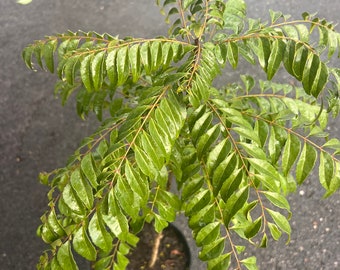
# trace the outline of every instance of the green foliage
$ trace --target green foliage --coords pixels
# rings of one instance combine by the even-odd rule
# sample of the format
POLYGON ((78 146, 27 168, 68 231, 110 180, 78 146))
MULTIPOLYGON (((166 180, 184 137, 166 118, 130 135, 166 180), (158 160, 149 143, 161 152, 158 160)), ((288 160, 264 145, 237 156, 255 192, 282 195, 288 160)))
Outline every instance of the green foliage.
POLYGON ((298 20, 291 20, 280 12, 270 11, 270 23, 266 23, 246 17, 246 6, 243 0, 214 1, 192 0, 157 0, 170 25, 169 36, 150 39, 124 38, 92 32, 67 32, 36 41, 23 50, 23 59, 29 68, 34 69, 33 58, 38 66, 58 76, 55 91, 64 104, 72 93, 76 94, 78 115, 83 118, 93 111, 102 124, 94 134, 84 140, 64 168, 40 175, 41 182, 49 186, 49 210, 42 216, 38 234, 51 247, 40 258, 38 269, 77 269, 74 252, 92 262, 94 269, 124 269, 128 263, 127 254, 138 242, 137 234, 146 222, 153 223, 156 231, 161 232, 183 210, 197 244, 201 248, 200 259, 207 262, 208 269, 226 269, 231 265, 257 270, 255 257, 243 258, 245 247, 238 244, 238 238, 246 239, 251 244, 266 248, 269 234, 277 241, 284 232, 289 240, 291 232, 289 221, 292 214, 286 196, 307 178, 314 169, 318 169, 320 182, 327 198, 340 188, 340 140, 330 137, 326 130, 329 114, 337 116, 339 109, 340 70, 332 67, 325 57, 332 58, 338 50, 340 37, 330 22, 306 13, 298 20), (242 75, 240 83, 227 84, 222 90, 213 87, 214 80, 228 64, 236 70, 240 58, 260 66, 267 76, 267 81, 258 80, 249 75, 242 75), (302 85, 276 84, 272 79, 280 68, 284 69, 302 85), (179 192, 172 193, 169 188, 174 178, 179 192))

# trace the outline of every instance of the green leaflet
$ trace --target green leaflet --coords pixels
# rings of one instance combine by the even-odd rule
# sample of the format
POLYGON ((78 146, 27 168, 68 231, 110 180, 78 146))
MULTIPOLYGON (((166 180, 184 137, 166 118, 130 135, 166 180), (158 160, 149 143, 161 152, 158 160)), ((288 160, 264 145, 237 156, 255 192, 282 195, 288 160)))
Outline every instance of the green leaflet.
POLYGON ((211 194, 209 190, 205 190, 203 189, 196 194, 195 195, 186 205, 185 210, 186 215, 191 215, 196 212, 203 208, 205 206, 210 203, 211 198, 211 194))
POLYGON ((230 261, 231 255, 232 254, 228 253, 218 256, 218 257, 208 261, 208 269, 211 270, 223 270, 228 269, 230 265, 230 261))
POLYGON ((268 61, 270 56, 271 50, 271 43, 269 39, 267 38, 261 37, 263 38, 258 38, 258 42, 257 47, 255 53, 257 55, 259 62, 259 63, 263 70, 267 73, 268 71, 268 61))
POLYGON ((281 237, 282 233, 274 223, 268 222, 267 223, 267 224, 271 233, 272 236, 275 241, 276 239, 276 241, 281 237))
POLYGON ((302 184, 303 182, 309 174, 314 167, 316 162, 317 157, 317 153, 314 147, 309 144, 309 143, 305 142, 301 154, 297 163, 296 170, 296 179, 298 184, 302 184))
POLYGON ((247 239, 250 239, 256 236, 260 230, 262 226, 262 217, 260 217, 258 218, 252 222, 250 226, 249 226, 245 229, 244 234, 247 239))
POLYGON ((153 41, 150 47, 150 50, 152 62, 151 70, 154 71, 155 71, 159 68, 161 64, 163 59, 162 58, 162 46, 161 42, 157 41, 154 42, 153 41))
POLYGON ((331 182, 334 177, 334 163, 333 159, 331 155, 325 152, 321 152, 320 156, 319 175, 320 182, 326 190, 330 190, 331 188, 331 182))
POLYGON ((267 79, 270 80, 271 80, 279 68, 280 65, 283 58, 283 56, 285 48, 285 43, 283 40, 279 39, 276 39, 272 42, 271 47, 271 52, 268 60, 267 73, 267 79))
POLYGON ((220 235, 220 223, 218 222, 212 222, 214 223, 209 223, 209 224, 200 229, 195 238, 196 242, 199 247, 210 243, 216 240, 220 235))
MULTIPOLYGON (((238 160, 234 152, 227 157, 218 165, 214 171, 212 179, 213 192, 214 196, 217 196, 221 189, 222 185, 228 181, 228 179, 238 167, 238 160)), ((232 179, 228 182, 232 182, 235 179, 232 179)))
POLYGON ((223 218, 224 224, 225 226, 229 226, 229 224, 232 218, 245 204, 248 198, 249 194, 249 187, 246 186, 237 191, 229 197, 227 201, 223 207, 223 218))
MULTIPOLYGON (((157 164, 154 164, 152 161, 152 157, 149 156, 142 148, 135 146, 134 148, 136 161, 138 165, 138 166, 145 175, 151 177, 149 178, 154 178, 158 175, 157 164)), ((154 156, 157 160, 158 162, 157 156, 154 156)))
POLYGON ((220 142, 209 152, 207 160, 207 169, 209 174, 212 174, 213 172, 216 168, 227 156, 231 150, 232 146, 230 141, 227 139, 225 139, 220 142))
MULTIPOLYGON (((63 201, 71 211, 78 215, 84 215, 85 213, 85 207, 82 203, 80 199, 76 194, 76 193, 69 183, 64 188, 64 189, 62 193, 62 197, 63 201)), ((88 202, 90 202, 89 200, 85 198, 88 202)))
POLYGON ((252 257, 249 257, 245 259, 241 260, 242 265, 243 265, 249 270, 258 270, 258 268, 256 264, 256 260, 257 261, 255 256, 250 256, 252 257))
POLYGON ((168 222, 172 222, 175 220, 177 211, 180 209, 180 202, 177 196, 174 194, 170 192, 160 189, 159 190, 157 194, 157 199, 156 204, 159 214, 162 218, 168 222))
POLYGON ((142 207, 147 201, 149 197, 149 192, 150 192, 148 180, 137 173, 137 172, 131 165, 128 161, 125 164, 125 172, 126 178, 130 186, 132 191, 140 198, 140 203, 142 207))
POLYGON ((92 91, 94 87, 93 86, 91 70, 91 64, 93 56, 94 55, 88 55, 81 61, 80 72, 81 78, 84 85, 86 89, 90 92, 92 91))
POLYGON ((57 40, 52 40, 46 43, 45 43, 42 49, 42 54, 45 61, 46 66, 48 70, 52 73, 54 73, 54 52, 56 51, 57 47, 57 40))
POLYGON ((80 57, 79 55, 75 55, 75 56, 69 58, 64 62, 63 69, 63 74, 68 84, 73 85, 74 85, 75 81, 75 74, 77 70, 77 66, 79 65, 79 61, 80 57))
POLYGON ((97 253, 95 248, 91 242, 86 231, 86 227, 82 226, 74 233, 73 240, 73 242, 72 242, 74 250, 80 255, 90 261, 94 261, 96 258, 96 253, 97 253))
POLYGON ((90 153, 83 157, 83 158, 81 162, 81 170, 84 174, 92 186, 93 188, 97 188, 98 185, 97 180, 97 176, 96 169, 92 154, 90 153))
POLYGON ((225 246, 225 240, 224 238, 220 238, 208 244, 203 246, 201 251, 199 253, 199 258, 204 261, 207 261, 215 258, 221 255, 221 254, 224 250, 225 246))
MULTIPOLYGON (((289 223, 286 217, 284 216, 280 213, 276 211, 271 210, 267 208, 266 209, 266 210, 270 215, 274 221, 277 226, 284 232, 287 233, 288 237, 287 244, 290 240, 291 228, 289 223)), ((274 235, 273 236, 274 238, 274 235)))
POLYGON ((129 59, 128 52, 129 54, 128 46, 124 46, 124 47, 118 50, 117 53, 116 59, 117 77, 118 75, 117 82, 117 86, 119 86, 123 84, 127 79, 129 75, 129 59))
POLYGON ((117 50, 113 50, 108 53, 105 64, 106 64, 107 75, 110 81, 113 86, 116 86, 118 82, 118 74, 116 66, 117 50))
POLYGON ((136 218, 140 209, 140 197, 135 194, 132 190, 126 179, 125 179, 121 177, 117 177, 117 181, 116 186, 114 190, 114 194, 116 199, 120 206, 124 211, 125 212, 133 218, 136 218))
POLYGON ((214 125, 214 126, 207 131, 207 132, 200 137, 197 143, 197 152, 198 158, 200 158, 204 155, 209 152, 210 149, 209 149, 216 141, 220 134, 221 130, 221 129, 220 125, 214 125))
POLYGON ((286 177, 287 176, 292 167, 296 160, 300 151, 301 146, 300 145, 300 141, 297 136, 293 135, 290 133, 288 133, 287 141, 286 141, 283 152, 282 157, 282 163, 283 173, 286 177))
POLYGON ((77 196, 86 207, 86 208, 91 209, 94 201, 92 190, 92 189, 90 185, 86 179, 81 175, 80 170, 75 170, 71 175, 70 183, 74 191, 77 195, 77 196))
POLYGON ((129 226, 127 218, 118 205, 117 200, 115 197, 114 191, 112 189, 108 195, 108 211, 107 215, 103 213, 103 219, 105 223, 113 234, 119 239, 123 241, 127 240, 127 236, 129 231, 129 226))
POLYGON ((209 112, 205 113, 195 122, 195 123, 191 130, 191 135, 194 143, 196 143, 199 138, 206 132, 211 124, 212 118, 212 114, 209 112))
POLYGON ((260 173, 262 174, 263 173, 271 177, 272 177, 273 181, 277 180, 280 178, 279 174, 272 164, 265 160, 254 158, 248 158, 248 160, 253 167, 260 173))
POLYGON ((129 57, 130 67, 132 75, 133 82, 137 82, 140 76, 141 72, 141 61, 140 50, 140 46, 139 44, 135 44, 129 48, 129 57))
POLYGON ((101 88, 103 80, 103 74, 104 60, 104 56, 106 56, 106 52, 102 51, 94 55, 94 56, 91 63, 91 76, 93 84, 94 90, 97 91, 101 88))
POLYGON ((201 226, 206 226, 206 225, 215 221, 215 205, 213 204, 209 204, 207 205, 198 211, 191 214, 193 215, 189 216, 189 227, 194 230, 195 229, 203 227, 201 226))
POLYGON ((106 230, 102 215, 101 216, 100 212, 95 212, 90 221, 89 224, 88 228, 89 234, 93 243, 102 250, 106 253, 107 252, 111 251, 112 247, 112 243, 113 239, 109 232, 106 230))
POLYGON ((235 42, 228 42, 227 47, 227 58, 229 62, 234 69, 236 69, 238 64, 238 53, 239 55, 238 47, 235 42))
MULTIPOLYGON (((59 265, 61 269, 73 270, 77 270, 79 268, 78 267, 73 257, 73 255, 71 251, 71 246, 70 241, 67 241, 58 248, 56 259, 57 257, 57 262, 59 265)), ((54 268, 52 265, 52 269, 60 269, 58 268, 54 268)))
POLYGON ((47 223, 43 225, 47 225, 49 229, 51 229, 55 235, 56 234, 58 237, 63 236, 66 234, 66 233, 60 222, 57 218, 54 207, 52 208, 49 214, 47 219, 47 223))
POLYGON ((266 191, 262 191, 262 192, 269 201, 274 205, 278 207, 287 210, 290 214, 290 206, 287 200, 282 194, 274 192, 266 191))
POLYGON ((147 41, 146 43, 143 43, 140 49, 141 58, 144 69, 147 75, 150 75, 151 73, 152 62, 151 58, 150 45, 147 41))

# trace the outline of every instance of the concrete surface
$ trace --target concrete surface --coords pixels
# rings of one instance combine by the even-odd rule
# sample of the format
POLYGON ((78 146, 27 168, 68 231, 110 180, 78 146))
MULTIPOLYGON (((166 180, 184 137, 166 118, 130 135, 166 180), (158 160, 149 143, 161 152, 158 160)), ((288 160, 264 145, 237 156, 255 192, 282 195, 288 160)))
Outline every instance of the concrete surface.
MULTIPOLYGON (((14 0, 0 0, 0 147, 1 151, 0 166, 0 269, 9 270, 19 270, 34 269, 39 255, 46 246, 34 235, 39 222, 39 218, 46 208, 46 189, 38 183, 37 176, 40 171, 47 171, 65 164, 66 159, 77 146, 81 139, 95 129, 97 122, 92 118, 85 123, 78 119, 74 109, 74 105, 71 101, 62 109, 59 101, 54 100, 53 93, 54 76, 43 72, 34 73, 26 69, 20 55, 25 45, 46 35, 64 31, 68 29, 75 31, 79 29, 86 31, 92 30, 125 36, 150 37, 166 33, 166 26, 153 0, 96 0, 35 0, 28 6, 17 5, 14 0)), ((292 224, 292 242, 287 246, 283 242, 270 242, 269 249, 253 251, 258 258, 260 269, 273 269, 322 270, 340 269, 340 199, 339 192, 326 201, 321 199, 323 192, 316 177, 311 177, 290 199, 293 213, 292 224)), ((273 0, 247 0, 250 17, 268 16, 267 9, 272 9, 290 13, 296 18, 305 10, 310 12, 319 11, 319 16, 340 23, 340 1, 324 0, 277 1, 273 0)), ((330 132, 339 137, 339 119, 331 123, 330 132)), ((242 67, 242 71, 252 74, 258 74, 258 68, 247 66, 242 67)), ((205 269, 205 265, 194 259, 192 269, 196 270, 205 269)), ((176 223, 181 227, 185 227, 182 220, 176 223)), ((226 79, 232 79, 236 76, 227 74, 226 79)), ((185 235, 190 238, 190 231, 184 230, 185 235)), ((289 79, 283 76, 281 80, 289 79)))

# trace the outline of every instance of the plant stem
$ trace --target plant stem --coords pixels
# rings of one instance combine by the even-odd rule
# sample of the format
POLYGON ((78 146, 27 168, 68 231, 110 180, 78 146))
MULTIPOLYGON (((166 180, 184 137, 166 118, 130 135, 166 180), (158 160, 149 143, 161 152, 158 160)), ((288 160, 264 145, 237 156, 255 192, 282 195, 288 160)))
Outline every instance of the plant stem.
POLYGON ((153 269, 157 260, 158 256, 160 243, 163 236, 162 232, 161 232, 156 236, 155 241, 153 246, 152 255, 149 264, 149 268, 152 269, 153 269))

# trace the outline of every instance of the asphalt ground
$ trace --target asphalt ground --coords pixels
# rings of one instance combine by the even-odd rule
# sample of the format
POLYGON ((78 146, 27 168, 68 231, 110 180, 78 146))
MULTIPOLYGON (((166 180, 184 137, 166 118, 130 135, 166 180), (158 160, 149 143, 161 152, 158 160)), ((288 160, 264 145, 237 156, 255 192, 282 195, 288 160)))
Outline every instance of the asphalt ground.
MULTIPOLYGON (((81 139, 96 129, 98 123, 92 116, 85 122, 78 118, 75 111, 74 102, 70 101, 63 109, 60 102, 53 97, 54 76, 44 72, 33 73, 26 68, 21 58, 21 51, 27 44, 46 35, 72 30, 78 30, 104 32, 119 36, 150 37, 166 34, 167 27, 153 0, 135 0, 131 1, 107 0, 35 0, 28 6, 17 5, 14 0, 0 0, 0 7, 0 206, 0 269, 9 270, 19 270, 34 269, 40 254, 46 247, 35 233, 40 217, 46 208, 46 188, 38 183, 37 176, 40 171, 48 171, 64 165, 67 157, 73 153, 81 139)), ((289 197, 293 214, 292 221, 292 239, 289 245, 285 245, 285 240, 269 243, 269 248, 252 251, 258 258, 259 269, 306 270, 323 270, 340 269, 340 196, 339 192, 327 200, 322 199, 323 191, 314 174, 293 194, 289 197)), ((255 18, 268 18, 268 9, 278 10, 292 14, 293 18, 299 18, 303 10, 312 13, 318 11, 319 16, 340 23, 340 0, 301 0, 297 1, 247 0, 249 16, 255 18)), ((257 67, 245 65, 240 67, 241 72, 263 77, 257 67)), ((339 138, 340 119, 331 122, 329 132, 339 138)), ((182 216, 176 223, 183 231, 186 237, 190 240, 190 232, 185 225, 185 220, 182 216)), ((205 265, 194 259, 192 266, 193 270, 205 269, 205 265)), ((227 70, 224 77, 228 82, 236 79, 235 73, 227 70)), ((277 80, 284 81, 291 80, 286 74, 277 80)), ((190 241, 194 257, 197 250, 190 241)))

